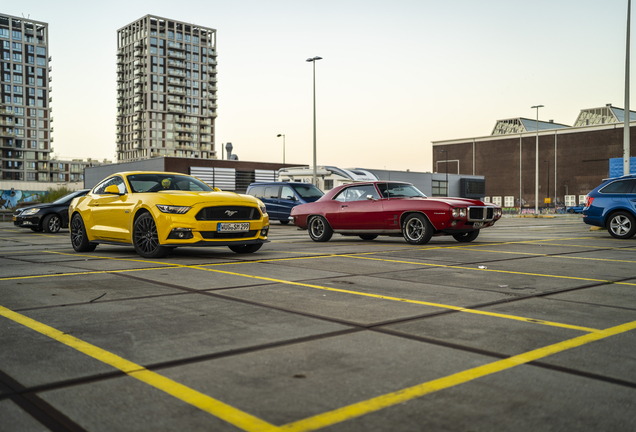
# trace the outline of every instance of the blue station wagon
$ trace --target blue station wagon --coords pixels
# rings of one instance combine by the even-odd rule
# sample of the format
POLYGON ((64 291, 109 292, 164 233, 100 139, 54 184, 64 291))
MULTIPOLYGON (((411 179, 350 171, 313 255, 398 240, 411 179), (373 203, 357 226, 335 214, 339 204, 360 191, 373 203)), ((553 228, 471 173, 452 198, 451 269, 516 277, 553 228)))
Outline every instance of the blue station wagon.
POLYGON ((606 180, 588 194, 583 212, 583 221, 587 224, 607 228, 610 235, 618 239, 628 239, 636 235, 636 175, 629 175, 618 178, 614 178, 606 180))
POLYGON ((266 183, 252 183, 248 188, 246 193, 258 198, 265 204, 270 220, 278 220, 282 224, 288 224, 291 210, 294 207, 298 205, 316 201, 324 195, 322 191, 312 184, 296 182, 270 182, 266 183))

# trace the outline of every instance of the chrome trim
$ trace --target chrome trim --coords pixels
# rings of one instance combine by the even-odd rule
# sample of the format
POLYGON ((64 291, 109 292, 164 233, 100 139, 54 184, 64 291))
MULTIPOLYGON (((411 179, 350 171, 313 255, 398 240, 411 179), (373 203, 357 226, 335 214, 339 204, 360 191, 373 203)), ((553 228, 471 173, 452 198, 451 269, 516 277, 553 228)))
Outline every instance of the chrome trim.
POLYGON ((335 233, 344 234, 352 234, 356 235, 363 234, 397 234, 401 233, 401 229, 351 229, 347 230, 334 230, 335 233))
POLYGON ((472 222, 488 222, 494 220, 495 216, 495 206, 469 206, 467 209, 467 221, 472 222), (471 218, 471 209, 482 209, 482 218, 471 218), (488 213, 488 209, 492 209, 492 217, 490 218, 487 217, 488 213))

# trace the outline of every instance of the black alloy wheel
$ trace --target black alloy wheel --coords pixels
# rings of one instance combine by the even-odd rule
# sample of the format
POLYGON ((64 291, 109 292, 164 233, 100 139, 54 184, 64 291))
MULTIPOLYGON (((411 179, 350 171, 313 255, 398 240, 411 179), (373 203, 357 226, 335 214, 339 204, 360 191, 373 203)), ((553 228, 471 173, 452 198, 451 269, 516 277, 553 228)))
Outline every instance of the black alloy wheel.
POLYGON ((62 223, 61 219, 57 213, 53 213, 44 217, 42 224, 43 231, 49 233, 55 233, 59 232, 62 223))
POLYGON ((84 223, 81 216, 77 213, 72 217, 70 231, 71 238, 71 242, 73 247, 76 252, 90 252, 94 251, 97 245, 93 243, 89 243, 84 223))
POLYGON ((259 244, 236 245, 229 246, 230 250, 231 250, 236 253, 243 254, 249 253, 253 253, 257 251, 261 248, 263 244, 261 243, 257 243, 259 244))
POLYGON ((480 230, 476 230, 471 232, 463 233, 453 234, 453 238, 459 242, 471 242, 477 238, 479 234, 480 230))
POLYGON ((402 228, 403 236, 408 243, 418 245, 422 245, 429 242, 433 233, 433 228, 427 218, 421 214, 417 213, 414 213, 406 216, 402 228))
POLYGON ((168 255, 171 249, 160 245, 158 237, 158 233, 156 225, 152 215, 146 212, 142 214, 135 220, 133 228, 133 244, 135 249, 139 255, 145 258, 162 258, 168 255))
POLYGON ((309 220, 309 224, 308 228, 309 234, 312 240, 318 242, 326 242, 330 240, 334 232, 325 218, 321 216, 314 216, 309 220))

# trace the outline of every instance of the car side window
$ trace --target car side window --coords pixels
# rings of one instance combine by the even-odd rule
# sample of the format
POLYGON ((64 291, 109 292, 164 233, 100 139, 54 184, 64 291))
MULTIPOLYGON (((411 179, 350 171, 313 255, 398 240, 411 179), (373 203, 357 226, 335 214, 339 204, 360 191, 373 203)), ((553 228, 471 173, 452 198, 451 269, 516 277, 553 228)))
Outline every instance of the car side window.
POLYGON ((122 178, 118 176, 116 176, 107 179, 96 187, 93 192, 94 193, 99 195, 103 195, 105 193, 105 189, 110 185, 114 185, 118 187, 119 193, 123 194, 127 193, 125 184, 122 178))
POLYGON ((280 187, 278 186, 266 186, 265 189, 263 196, 265 198, 272 198, 276 199, 279 197, 279 193, 280 187))
POLYGON ((262 198, 264 189, 262 186, 256 186, 252 188, 251 188, 248 194, 258 198, 262 198))
POLYGON ((370 195, 375 199, 379 199, 379 195, 373 185, 363 185, 359 186, 350 187, 340 192, 334 199, 341 202, 345 202, 360 201, 366 200, 368 195, 370 195))
POLYGON ((602 188, 599 192, 606 194, 620 194, 629 193, 632 188, 632 180, 631 179, 627 180, 622 180, 613 182, 602 188))
POLYGON ((292 200, 296 200, 295 194, 294 193, 291 187, 287 186, 282 186, 281 193, 281 199, 292 200))

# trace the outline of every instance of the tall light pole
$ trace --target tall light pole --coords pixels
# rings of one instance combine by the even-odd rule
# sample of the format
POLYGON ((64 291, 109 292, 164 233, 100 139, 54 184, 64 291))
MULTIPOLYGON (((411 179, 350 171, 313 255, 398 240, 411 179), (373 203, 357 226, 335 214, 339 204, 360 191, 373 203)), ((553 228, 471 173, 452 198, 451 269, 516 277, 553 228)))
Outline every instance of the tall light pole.
MULTIPOLYGON (((542 161, 547 163, 547 194, 548 200, 550 197, 550 175, 549 170, 550 172, 550 161, 548 160, 544 160, 546 161, 542 161)), ((549 205, 548 203, 548 207, 550 207, 549 205)))
POLYGON ((623 160, 623 175, 626 175, 630 174, 630 116, 630 99, 629 95, 630 81, 629 77, 630 71, 630 28, 631 6, 631 0, 628 0, 627 21, 626 51, 625 74, 625 108, 624 131, 623 160))
POLYGON ((449 194, 448 173, 448 166, 449 160, 448 151, 443 149, 439 152, 445 153, 446 161, 446 188, 447 190, 446 195, 448 198, 449 194))
POLYGON ((317 185, 316 148, 316 103, 315 68, 315 64, 317 60, 321 60, 323 58, 316 56, 305 61, 313 63, 313 183, 316 187, 317 185))
POLYGON ((539 108, 545 107, 542 105, 531 106, 531 109, 536 109, 536 138, 535 161, 535 215, 538 215, 538 200, 539 178, 539 139, 538 116, 538 112, 539 108))
POLYGON ((278 134, 277 137, 283 137, 283 165, 285 165, 285 134, 278 134))

